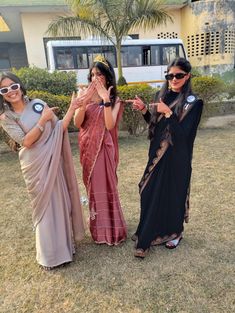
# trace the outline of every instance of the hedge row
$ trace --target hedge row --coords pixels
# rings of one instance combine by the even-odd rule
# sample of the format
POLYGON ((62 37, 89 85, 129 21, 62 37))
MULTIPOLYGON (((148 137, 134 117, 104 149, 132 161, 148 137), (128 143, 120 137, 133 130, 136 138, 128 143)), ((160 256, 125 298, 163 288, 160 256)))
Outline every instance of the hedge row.
MULTIPOLYGON (((130 85, 118 86, 118 96, 124 101, 130 99, 134 99, 137 94, 146 104, 153 102, 155 94, 156 94, 156 89, 153 88, 146 84, 142 84, 144 85, 130 85)), ((137 135, 137 134, 142 132, 146 129, 147 125, 142 116, 138 111, 134 110, 132 110, 132 107, 130 103, 126 103, 122 121, 122 126, 123 130, 127 130, 129 134, 133 135, 137 135)))
MULTIPOLYGON (((73 72, 58 72, 48 73, 48 71, 34 67, 32 68, 22 68, 19 70, 12 70, 18 76, 19 76, 28 91, 28 96, 31 98, 39 98, 47 102, 49 106, 57 106, 61 109, 58 114, 59 119, 63 117, 69 105, 72 93, 75 89, 76 85, 76 74, 73 72)), ((229 114, 234 106, 232 106, 226 102, 222 102, 222 97, 233 98, 235 95, 235 82, 229 85, 225 85, 222 79, 218 77, 211 77, 195 75, 197 77, 192 78, 193 91, 205 101, 203 116, 208 117, 223 112, 227 113, 227 108, 229 105, 229 114)), ((132 99, 137 95, 142 98, 145 103, 149 103, 153 101, 156 90, 148 85, 142 84, 130 85, 118 86, 118 96, 124 101, 128 99, 132 99)), ((140 113, 131 109, 131 104, 126 104, 123 117, 122 126, 123 129, 128 131, 130 134, 135 135, 146 130, 146 125, 140 113)), ((75 130, 75 127, 71 123, 69 130, 71 131, 75 130)))
MULTIPOLYGON (((225 86, 223 82, 219 78, 211 77, 196 77, 192 79, 193 91, 204 100, 205 106, 204 104, 203 118, 215 115, 222 112, 226 113, 226 106, 229 106, 229 102, 222 102, 222 96, 224 96, 225 86)), ((128 99, 133 99, 137 95, 143 99, 146 104, 151 103, 154 99, 157 90, 145 84, 137 85, 130 85, 118 86, 118 96, 124 101, 128 99)), ((144 131, 147 126, 139 112, 132 110, 131 104, 126 103, 122 123, 122 129, 128 131, 132 135, 136 135, 144 131)), ((70 102, 70 96, 58 95, 53 95, 48 92, 36 91, 29 91, 28 94, 31 98, 39 98, 47 102, 49 106, 58 106, 60 109, 58 117, 62 118, 68 107, 70 102)), ((72 131, 76 128, 71 124, 68 130, 72 131)), ((228 107, 229 113, 231 112, 231 105, 228 107)))
POLYGON ((14 73, 21 79, 25 86, 27 90, 33 90, 49 92, 49 93, 57 95, 71 95, 74 90, 76 90, 76 73, 71 71, 69 72, 54 71, 53 73, 49 73, 47 70, 34 67, 28 68, 24 67, 18 70, 13 69, 12 73, 14 73))

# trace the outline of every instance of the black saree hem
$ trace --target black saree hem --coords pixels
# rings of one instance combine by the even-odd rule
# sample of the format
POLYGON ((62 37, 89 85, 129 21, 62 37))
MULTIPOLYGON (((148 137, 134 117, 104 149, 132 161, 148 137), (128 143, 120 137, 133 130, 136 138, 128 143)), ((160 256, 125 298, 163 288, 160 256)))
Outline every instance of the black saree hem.
MULTIPOLYGON (((182 236, 183 230, 182 231, 178 233, 174 233, 170 235, 167 235, 163 237, 159 236, 156 237, 156 239, 152 240, 150 246, 156 246, 164 244, 179 237, 180 236, 182 236)), ((131 236, 133 237, 131 237, 134 242, 135 240, 135 246, 138 247, 138 237, 135 233, 134 235, 131 236)), ((140 247, 139 249, 141 249, 140 247)))
POLYGON ((182 231, 178 233, 174 233, 171 235, 166 236, 162 237, 159 236, 151 242, 151 246, 155 246, 164 244, 169 241, 173 240, 177 238, 181 235, 182 235, 183 229, 182 231))

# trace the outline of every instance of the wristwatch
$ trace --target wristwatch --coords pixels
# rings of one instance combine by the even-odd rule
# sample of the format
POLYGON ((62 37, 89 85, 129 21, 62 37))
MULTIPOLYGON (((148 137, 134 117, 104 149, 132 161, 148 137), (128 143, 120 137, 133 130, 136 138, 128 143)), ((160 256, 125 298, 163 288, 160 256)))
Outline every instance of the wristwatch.
POLYGON ((165 118, 169 118, 173 113, 172 111, 165 113, 165 118))
POLYGON ((111 102, 104 102, 104 106, 106 107, 110 107, 111 106, 111 102))

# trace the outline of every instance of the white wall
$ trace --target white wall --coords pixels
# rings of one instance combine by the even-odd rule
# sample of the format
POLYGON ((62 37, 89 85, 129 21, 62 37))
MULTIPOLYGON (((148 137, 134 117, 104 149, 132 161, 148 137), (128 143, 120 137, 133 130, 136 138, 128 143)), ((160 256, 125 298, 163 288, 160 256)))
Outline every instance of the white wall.
MULTIPOLYGON (((22 26, 24 35, 27 54, 28 60, 29 65, 34 65, 41 68, 45 68, 47 67, 46 63, 46 59, 43 41, 43 37, 50 37, 46 32, 49 24, 56 16, 55 14, 37 13, 21 13, 22 26)), ((57 13, 57 15, 62 15, 65 13, 57 13)))

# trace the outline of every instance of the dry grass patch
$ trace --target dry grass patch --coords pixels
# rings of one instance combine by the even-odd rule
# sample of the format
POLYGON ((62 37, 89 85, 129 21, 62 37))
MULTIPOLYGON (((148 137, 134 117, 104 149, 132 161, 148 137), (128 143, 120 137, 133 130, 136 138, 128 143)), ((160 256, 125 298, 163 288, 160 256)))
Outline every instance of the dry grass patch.
MULTIPOLYGON (((234 147, 235 127, 224 129, 200 130, 196 141, 193 166, 191 205, 191 221, 185 228, 184 239, 176 250, 169 251, 162 246, 153 249, 144 261, 133 258, 133 242, 128 238, 127 242, 117 247, 98 246, 93 243, 88 232, 85 239, 78 247, 74 262, 68 266, 48 273, 40 270, 35 260, 35 238, 32 230, 30 205, 20 171, 17 155, 10 152, 1 154, 0 180, 1 188, 0 198, 1 210, 0 230, 1 234, 0 259, 0 312, 11 313, 43 313, 84 312, 111 313, 115 312, 126 313, 158 312, 203 313, 226 313, 234 311, 234 263, 235 259, 234 238, 234 147)), ((139 205, 138 184, 146 164, 148 143, 145 137, 132 138, 128 137, 120 137, 119 189, 130 236, 135 230, 139 216, 139 205)), ((81 173, 77 148, 72 138, 74 159, 79 179, 81 195, 85 195, 85 190, 81 182, 81 173)))

